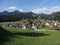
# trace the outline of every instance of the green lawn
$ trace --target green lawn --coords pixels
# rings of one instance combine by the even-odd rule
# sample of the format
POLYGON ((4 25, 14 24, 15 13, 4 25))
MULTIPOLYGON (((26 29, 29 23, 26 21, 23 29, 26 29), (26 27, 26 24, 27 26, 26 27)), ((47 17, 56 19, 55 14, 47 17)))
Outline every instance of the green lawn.
POLYGON ((5 30, 9 31, 14 34, 12 35, 14 36, 12 36, 9 38, 10 40, 3 43, 3 45, 60 45, 60 32, 59 31, 55 32, 57 31, 51 32, 47 32, 49 31, 43 32, 31 30, 25 30, 17 28, 5 28, 5 30))

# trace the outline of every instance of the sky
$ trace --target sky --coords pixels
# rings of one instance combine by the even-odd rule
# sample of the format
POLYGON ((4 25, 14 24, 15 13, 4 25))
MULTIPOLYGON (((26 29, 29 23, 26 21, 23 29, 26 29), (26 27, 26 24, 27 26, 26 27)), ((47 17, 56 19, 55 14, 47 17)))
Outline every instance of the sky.
POLYGON ((60 0, 0 0, 0 12, 5 11, 3 10, 11 11, 18 10, 22 12, 31 12, 29 11, 39 14, 40 13, 44 13, 49 14, 55 12, 60 11, 60 0))

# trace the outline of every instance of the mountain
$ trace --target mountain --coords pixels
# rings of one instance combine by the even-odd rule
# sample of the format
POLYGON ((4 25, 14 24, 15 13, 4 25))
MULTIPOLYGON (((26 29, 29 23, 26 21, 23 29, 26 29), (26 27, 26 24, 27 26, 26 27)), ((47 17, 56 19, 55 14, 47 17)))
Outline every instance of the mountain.
POLYGON ((0 21, 15 21, 25 19, 31 19, 29 20, 37 18, 36 14, 35 14, 31 12, 28 12, 24 13, 26 12, 21 12, 17 10, 13 12, 3 11, 5 12, 0 12, 0 21))
POLYGON ((13 11, 15 12, 10 12, 6 11, 0 12, 0 22, 3 21, 16 21, 24 19, 28 19, 32 20, 37 19, 40 17, 41 19, 45 19, 48 20, 46 19, 51 20, 56 20, 60 21, 60 12, 55 12, 51 14, 46 14, 42 13, 40 14, 36 14, 32 12, 21 12, 17 10, 13 11))
POLYGON ((2 11, 4 12, 0 12, 0 15, 8 15, 10 13, 7 11, 2 11))
POLYGON ((39 16, 43 19, 49 16, 50 15, 42 13, 40 14, 36 14, 39 16))
POLYGON ((16 14, 17 14, 24 13, 17 10, 14 11, 9 13, 16 14))
POLYGON ((45 14, 43 13, 37 15, 39 16, 43 19, 50 20, 56 20, 60 21, 60 12, 54 12, 50 14, 45 14))
POLYGON ((46 18, 52 20, 56 20, 60 21, 60 12, 55 12, 51 14, 46 18))

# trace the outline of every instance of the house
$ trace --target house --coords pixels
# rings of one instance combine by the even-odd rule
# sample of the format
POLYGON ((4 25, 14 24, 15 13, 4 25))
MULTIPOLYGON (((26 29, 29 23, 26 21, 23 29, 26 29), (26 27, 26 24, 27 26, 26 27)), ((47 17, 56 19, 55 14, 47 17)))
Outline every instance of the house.
POLYGON ((58 22, 57 25, 57 27, 60 27, 60 22, 58 22))
POLYGON ((45 24, 45 25, 49 26, 50 25, 47 21, 45 24))
POLYGON ((23 23, 22 28, 22 29, 26 29, 26 27, 23 23))

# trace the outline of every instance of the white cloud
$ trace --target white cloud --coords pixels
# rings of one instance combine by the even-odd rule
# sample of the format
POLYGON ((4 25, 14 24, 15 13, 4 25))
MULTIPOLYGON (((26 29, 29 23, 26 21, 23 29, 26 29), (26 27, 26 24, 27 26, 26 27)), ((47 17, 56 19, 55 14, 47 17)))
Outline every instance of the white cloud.
POLYGON ((21 12, 23 12, 23 10, 21 9, 18 10, 21 12))
POLYGON ((51 13, 60 11, 60 6, 55 6, 57 7, 53 7, 48 10, 48 12, 50 12, 51 13))
POLYGON ((48 9, 45 7, 41 8, 33 9, 32 12, 37 13, 46 13, 44 12, 48 9))
POLYGON ((23 12, 23 10, 18 8, 19 7, 11 6, 7 8, 6 9, 6 10, 10 11, 19 10, 17 11, 23 12))
POLYGON ((60 11, 60 6, 54 6, 56 7, 52 7, 48 8, 48 7, 39 8, 31 10, 33 12, 38 14, 39 13, 43 13, 50 14, 51 13, 60 11))
POLYGON ((8 7, 8 9, 13 9, 11 10, 19 9, 17 7, 11 6, 12 7, 8 7))

